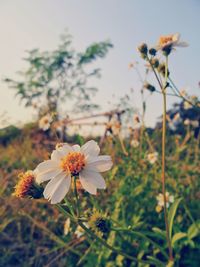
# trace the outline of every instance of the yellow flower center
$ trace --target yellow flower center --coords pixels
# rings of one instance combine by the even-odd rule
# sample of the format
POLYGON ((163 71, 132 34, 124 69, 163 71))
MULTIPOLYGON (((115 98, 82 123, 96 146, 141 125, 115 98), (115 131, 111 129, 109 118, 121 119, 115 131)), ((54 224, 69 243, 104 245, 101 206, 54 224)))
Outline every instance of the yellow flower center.
POLYGON ((62 157, 61 163, 61 167, 65 172, 69 173, 69 172, 73 175, 78 175, 85 166, 86 162, 85 157, 82 153, 78 152, 69 152, 63 159, 62 157))
POLYGON ((161 36, 159 40, 159 44, 162 46, 164 46, 172 42, 173 42, 173 35, 168 35, 170 36, 161 36))

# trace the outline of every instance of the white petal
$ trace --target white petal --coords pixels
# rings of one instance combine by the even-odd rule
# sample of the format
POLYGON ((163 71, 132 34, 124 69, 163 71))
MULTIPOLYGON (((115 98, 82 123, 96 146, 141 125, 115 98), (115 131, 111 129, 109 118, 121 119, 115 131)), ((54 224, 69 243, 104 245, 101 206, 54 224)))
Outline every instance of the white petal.
POLYGON ((47 160, 39 164, 36 168, 36 172, 40 173, 41 172, 46 172, 50 170, 54 170, 57 169, 58 165, 55 161, 49 160, 47 160))
POLYGON ((72 147, 68 144, 66 143, 65 143, 60 147, 56 149, 64 156, 68 154, 68 153, 73 151, 72 147))
POLYGON ((76 152, 80 152, 80 146, 78 145, 73 145, 72 148, 73 151, 76 152))
POLYGON ((38 173, 36 171, 36 181, 39 185, 41 183, 52 179, 56 176, 62 172, 62 170, 60 169, 56 169, 54 170, 50 170, 46 172, 42 172, 38 173))
POLYGON ((89 185, 89 183, 93 185, 95 185, 93 186, 100 189, 104 189, 106 188, 106 184, 104 178, 97 172, 87 170, 83 170, 80 174, 81 177, 80 181, 84 179, 84 181, 86 181, 89 185))
POLYGON ((186 42, 185 42, 181 41, 183 42, 179 42, 175 45, 178 47, 188 47, 190 45, 186 42))
POLYGON ((169 198, 169 202, 173 203, 174 201, 174 196, 170 196, 169 198))
POLYGON ((60 162, 60 161, 63 157, 63 155, 60 151, 56 150, 53 150, 53 151, 51 155, 51 160, 58 162, 60 162))
POLYGON ((112 160, 110 156, 96 156, 98 157, 94 157, 90 159, 89 159, 86 165, 85 169, 98 172, 103 172, 111 169, 111 168, 113 164, 112 160))
POLYGON ((51 204, 55 204, 61 202, 69 190, 69 189, 71 182, 71 176, 66 176, 66 174, 62 172, 62 173, 53 178, 47 185, 45 188, 44 193, 43 193, 45 198, 49 200, 51 200, 51 204))
POLYGON ((84 176, 81 172, 79 175, 79 178, 82 186, 85 190, 91 194, 96 195, 97 191, 97 189, 95 185, 91 183, 90 184, 90 180, 88 181, 89 180, 85 177, 84 176))
POLYGON ((173 35, 173 42, 178 42, 180 39, 180 33, 177 33, 173 35))
POLYGON ((100 149, 97 143, 98 142, 93 141, 95 140, 90 140, 81 147, 81 152, 82 152, 87 156, 91 157, 94 156, 98 156, 100 152, 100 149))

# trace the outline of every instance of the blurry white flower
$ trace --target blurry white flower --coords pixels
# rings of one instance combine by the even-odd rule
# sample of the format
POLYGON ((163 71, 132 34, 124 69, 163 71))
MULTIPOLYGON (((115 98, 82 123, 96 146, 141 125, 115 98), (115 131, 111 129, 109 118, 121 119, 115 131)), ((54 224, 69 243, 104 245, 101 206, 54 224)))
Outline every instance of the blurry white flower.
POLYGON ((161 36, 159 39, 158 45, 157 48, 161 50, 171 49, 169 50, 171 50, 175 48, 176 47, 186 47, 189 45, 185 42, 181 42, 180 39, 180 34, 178 33, 174 34, 172 34, 164 36, 161 36))
POLYGON ((50 127, 50 125, 53 120, 51 115, 49 114, 48 114, 44 116, 39 120, 39 128, 43 130, 44 131, 48 130, 50 127))
POLYGON ((188 101, 184 101, 183 106, 184 109, 187 110, 191 108, 192 108, 192 106, 188 101))
POLYGON ((64 235, 67 235, 69 233, 70 229, 70 218, 67 218, 64 224, 64 235))
POLYGON ((191 120, 188 119, 184 120, 184 125, 188 126, 189 124, 190 126, 190 121, 191 120))
MULTIPOLYGON (((157 205, 156 209, 158 212, 161 211, 164 206, 164 196, 161 192, 156 198, 158 202, 157 205)), ((169 192, 166 192, 166 207, 168 208, 171 202, 172 204, 174 201, 174 197, 173 195, 169 195, 169 192)))
POLYGON ((134 139, 133 139, 130 144, 131 144, 132 147, 136 148, 140 145, 139 144, 138 140, 134 139))
POLYGON ((195 120, 194 121, 192 120, 191 119, 190 123, 194 128, 198 128, 199 126, 199 121, 195 120))
POLYGON ((152 152, 154 153, 149 153, 147 156, 147 160, 148 160, 150 164, 154 164, 158 159, 158 153, 156 152, 152 152))
MULTIPOLYGON (((83 228, 79 225, 78 225, 75 231, 75 234, 77 238, 80 238, 84 233, 85 232, 83 228)), ((83 224, 88 228, 88 224, 84 222, 83 224)))
POLYGON ((53 151, 51 155, 51 159, 43 162, 38 165, 35 171, 36 173, 36 182, 41 183, 50 180, 46 186, 43 194, 45 198, 51 201, 51 204, 55 204, 61 202, 69 190, 71 183, 71 176, 79 176, 79 179, 82 186, 86 191, 92 194, 96 194, 98 189, 105 189, 106 187, 105 181, 99 172, 103 172, 109 170, 112 166, 112 161, 110 156, 99 156, 100 150, 99 146, 95 141, 91 140, 86 143, 81 147, 79 145, 75 145, 71 146, 66 143, 56 146, 56 150, 53 151))
POLYGON ((182 120, 179 113, 176 113, 173 118, 173 119, 170 120, 168 124, 170 129, 174 131, 176 130, 178 125, 180 124, 182 120))

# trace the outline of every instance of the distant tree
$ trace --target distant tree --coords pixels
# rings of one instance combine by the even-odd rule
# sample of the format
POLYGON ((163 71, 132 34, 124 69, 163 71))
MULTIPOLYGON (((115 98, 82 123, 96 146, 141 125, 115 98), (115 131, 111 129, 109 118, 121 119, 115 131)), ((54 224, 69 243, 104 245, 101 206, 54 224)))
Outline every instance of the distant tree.
POLYGON ((87 85, 88 79, 92 77, 98 77, 100 74, 100 69, 96 68, 96 69, 89 70, 90 64, 96 60, 96 59, 105 57, 108 51, 113 45, 108 41, 91 44, 84 52, 77 52, 72 47, 72 39, 70 35, 66 33, 61 38, 61 42, 57 49, 53 51, 48 51, 42 52, 38 49, 34 49, 28 52, 28 56, 24 59, 28 62, 28 68, 24 71, 19 73, 21 77, 18 81, 6 77, 5 81, 10 87, 16 89, 16 95, 20 97, 20 100, 24 101, 26 106, 30 106, 34 105, 38 107, 39 112, 41 113, 45 106, 47 111, 55 111, 59 114, 61 103, 65 103, 71 107, 75 112, 89 110, 97 106, 91 103, 91 96, 98 90, 95 88, 87 85))

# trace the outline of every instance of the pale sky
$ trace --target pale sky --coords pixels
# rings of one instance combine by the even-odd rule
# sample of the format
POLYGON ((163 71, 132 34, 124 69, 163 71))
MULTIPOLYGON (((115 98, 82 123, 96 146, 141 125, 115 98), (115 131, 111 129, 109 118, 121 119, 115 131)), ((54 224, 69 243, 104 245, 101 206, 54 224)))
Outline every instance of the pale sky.
MULTIPOLYGON (((156 43, 160 35, 179 32, 182 39, 190 44, 188 48, 180 48, 170 56, 170 66, 174 80, 180 89, 186 88, 189 94, 195 94, 200 96, 198 86, 200 79, 200 36, 199 32, 200 24, 200 0, 194 0, 148 0, 62 0, 0 0, 0 33, 1 37, 0 46, 0 115, 6 112, 9 122, 14 123, 32 121, 34 112, 19 105, 19 99, 14 98, 14 92, 1 80, 6 77, 16 77, 16 72, 23 69, 25 65, 22 59, 25 55, 25 50, 36 48, 47 50, 56 48, 59 41, 59 36, 67 27, 74 40, 74 47, 81 51, 93 42, 102 41, 108 39, 115 45, 104 60, 99 60, 97 65, 102 68, 102 78, 93 84, 100 89, 96 99, 102 106, 104 110, 109 110, 108 101, 112 101, 112 95, 115 94, 115 98, 122 96, 133 87, 135 91, 133 104, 136 108, 140 108, 141 104, 139 92, 140 86, 137 75, 128 69, 128 64, 132 61, 136 60, 143 64, 136 49, 139 44, 146 42, 152 45, 156 43)), ((162 109, 162 98, 158 95, 154 95, 148 99, 146 121, 147 125, 153 125, 160 114, 162 109)), ((168 108, 177 99, 171 98, 168 101, 168 108)))

